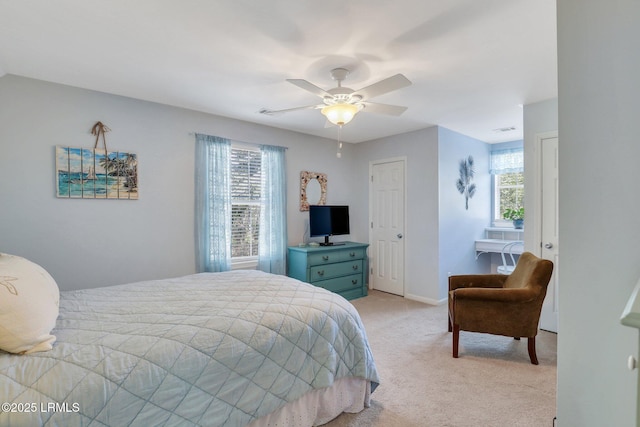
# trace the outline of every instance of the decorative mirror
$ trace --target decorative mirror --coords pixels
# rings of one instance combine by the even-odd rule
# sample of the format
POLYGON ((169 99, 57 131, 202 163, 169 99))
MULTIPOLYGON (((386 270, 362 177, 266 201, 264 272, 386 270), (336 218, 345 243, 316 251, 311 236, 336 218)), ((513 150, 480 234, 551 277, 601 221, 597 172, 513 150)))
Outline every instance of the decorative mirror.
POLYGON ((300 176, 300 211, 309 211, 309 204, 322 205, 326 205, 327 180, 327 175, 323 173, 305 171, 301 171, 300 176))

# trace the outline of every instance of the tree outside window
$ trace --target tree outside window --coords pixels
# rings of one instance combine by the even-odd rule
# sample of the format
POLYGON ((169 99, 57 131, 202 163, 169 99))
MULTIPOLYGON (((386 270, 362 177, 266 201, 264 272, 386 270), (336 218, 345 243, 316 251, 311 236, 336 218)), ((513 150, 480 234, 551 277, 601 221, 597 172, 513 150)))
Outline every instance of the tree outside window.
POLYGON ((494 210, 494 220, 499 221, 503 220, 503 215, 506 209, 517 209, 524 206, 524 172, 516 172, 514 173, 494 174, 495 184, 495 192, 494 199, 495 203, 494 210))

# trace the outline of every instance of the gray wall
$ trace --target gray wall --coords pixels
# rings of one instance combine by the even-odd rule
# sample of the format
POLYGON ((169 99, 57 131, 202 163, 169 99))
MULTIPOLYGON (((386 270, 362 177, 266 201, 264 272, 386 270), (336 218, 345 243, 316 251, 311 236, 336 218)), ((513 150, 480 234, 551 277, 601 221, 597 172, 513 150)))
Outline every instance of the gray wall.
MULTIPOLYGON (((558 99, 552 99, 524 106, 524 150, 525 170, 524 174, 525 180, 525 198, 526 214, 524 234, 525 249, 537 255, 541 254, 540 242, 541 228, 541 222, 539 213, 536 207, 538 203, 536 197, 540 194, 539 171, 540 166, 536 146, 536 141, 539 136, 558 131, 558 99)), ((561 138, 558 144, 562 144, 561 138)))
MULTIPOLYGON (((302 169, 328 174, 328 203, 350 203, 353 186, 353 144, 345 144, 342 159, 336 159, 336 142, 325 139, 138 100, 8 75, 0 79, 0 195, 3 201, 0 211, 0 251, 26 257, 40 264, 51 273, 62 289, 76 289, 188 274, 195 271, 194 224, 194 132, 216 135, 246 142, 287 146, 289 243, 294 245, 302 241, 308 214, 299 211, 299 174, 302 169), (118 200, 70 200, 55 198, 55 167, 54 146, 59 145, 92 148, 95 141, 89 130, 97 120, 112 128, 107 137, 108 148, 138 153, 139 159, 140 199, 136 201, 118 200)), ((349 239, 366 241, 369 235, 353 233, 349 239)))
POLYGON ((638 352, 638 331, 619 325, 621 313, 640 275, 640 228, 636 226, 640 204, 637 188, 638 184, 640 96, 640 56, 637 49, 640 36, 640 2, 636 0, 558 0, 559 115, 560 161, 560 236, 562 243, 562 261, 559 292, 558 379, 558 427, 634 426, 637 401, 637 370, 632 372, 626 369, 627 357, 638 352))
POLYGON ((444 128, 439 128, 439 236, 439 285, 438 300, 447 299, 448 289, 448 275, 484 273, 489 273, 491 257, 484 254, 475 260, 475 240, 484 237, 484 231, 491 223, 491 176, 489 172, 489 145, 481 141, 465 136, 444 128), (476 185, 476 193, 469 201, 469 208, 465 210, 465 199, 455 186, 459 176, 459 160, 467 159, 469 155, 473 156, 475 173, 473 181, 476 185))
MULTIPOLYGON (((406 189, 405 256, 405 296, 415 299, 436 302, 438 298, 437 286, 438 274, 438 171, 438 127, 431 127, 426 129, 363 143, 356 145, 356 168, 357 172, 355 180, 358 189, 356 205, 367 209, 367 219, 369 207, 369 166, 370 162, 399 157, 406 157, 406 189)), ((368 221, 362 221, 363 228, 357 234, 369 233, 368 221)))
MULTIPOLYGON (((194 195, 194 132, 216 135, 244 142, 287 146, 288 202, 288 231, 290 244, 302 243, 307 226, 308 213, 299 211, 299 172, 305 170, 328 173, 328 204, 347 204, 351 205, 352 231, 349 240, 367 242, 369 238, 369 165, 371 161, 395 157, 407 157, 407 191, 405 276, 407 297, 434 303, 443 300, 447 272, 473 272, 478 265, 473 258, 472 242, 489 223, 489 183, 481 184, 468 212, 464 212, 462 197, 455 188, 458 159, 473 153, 478 165, 486 162, 487 144, 435 127, 360 144, 344 144, 342 159, 336 158, 336 141, 138 100, 8 75, 0 79, 0 193, 5 202, 0 213, 0 251, 28 257, 50 271, 62 289, 76 289, 188 274, 195 271, 195 251, 193 217, 194 195), (138 153, 139 159, 140 199, 136 201, 114 200, 70 200, 55 198, 55 145, 92 148, 95 138, 88 132, 97 120, 112 128, 107 137, 108 148, 138 153)), ((486 179, 479 166, 478 180, 486 179)))
MULTIPOLYGON (((370 162, 406 156, 407 193, 406 198, 405 251, 405 297, 434 304, 442 302, 447 293, 448 272, 455 274, 482 272, 489 272, 489 258, 475 261, 474 240, 483 236, 484 228, 490 224, 490 176, 488 172, 488 144, 443 128, 433 127, 426 129, 359 144, 356 147, 356 181, 361 189, 354 198, 356 206, 369 207, 369 168, 370 162), (470 203, 468 212, 464 207, 464 199, 454 186, 458 175, 458 161, 471 153, 476 161, 476 181, 478 191, 470 203)), ((362 221, 363 228, 358 231, 359 236, 369 232, 366 221, 362 221)))

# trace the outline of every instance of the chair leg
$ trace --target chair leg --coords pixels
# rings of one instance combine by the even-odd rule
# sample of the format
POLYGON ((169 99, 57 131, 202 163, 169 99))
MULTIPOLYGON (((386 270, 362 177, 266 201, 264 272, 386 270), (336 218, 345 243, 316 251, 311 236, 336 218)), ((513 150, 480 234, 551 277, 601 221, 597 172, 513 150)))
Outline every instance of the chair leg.
POLYGON ((535 344, 535 336, 533 337, 529 337, 528 340, 528 351, 530 359, 532 364, 537 365, 539 364, 536 353, 535 344))
POLYGON ((452 332, 452 327, 451 318, 452 317, 448 316, 448 332, 452 332))
POLYGON ((459 325, 455 324, 453 324, 453 333, 452 337, 453 351, 453 358, 458 358, 458 353, 459 335, 460 329, 459 325))

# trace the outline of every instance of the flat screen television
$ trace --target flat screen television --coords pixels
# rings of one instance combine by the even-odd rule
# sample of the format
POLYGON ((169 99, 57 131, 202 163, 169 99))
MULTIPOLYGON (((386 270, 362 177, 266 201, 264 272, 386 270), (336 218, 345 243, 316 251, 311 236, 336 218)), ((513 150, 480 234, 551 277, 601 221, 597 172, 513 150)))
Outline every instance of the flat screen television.
POLYGON ((349 211, 349 206, 325 205, 310 205, 309 211, 310 237, 325 236, 324 243, 319 243, 324 246, 335 245, 330 240, 330 236, 350 234, 349 211))

